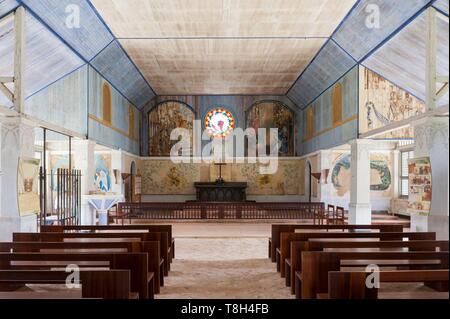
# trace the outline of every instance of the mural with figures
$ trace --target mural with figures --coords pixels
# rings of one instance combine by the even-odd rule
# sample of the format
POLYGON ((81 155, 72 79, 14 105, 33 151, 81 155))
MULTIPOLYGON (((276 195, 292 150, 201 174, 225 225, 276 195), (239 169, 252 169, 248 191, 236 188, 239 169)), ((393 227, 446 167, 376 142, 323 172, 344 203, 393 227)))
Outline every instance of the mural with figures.
POLYGON ((155 107, 148 115, 149 131, 149 148, 150 156, 170 156, 171 149, 178 141, 171 141, 170 137, 173 130, 177 128, 188 129, 192 139, 193 131, 193 124, 195 117, 193 110, 184 103, 176 102, 164 102, 155 107))
MULTIPOLYGON (((214 165, 204 164, 175 164, 168 160, 144 160, 142 168, 142 180, 143 194, 148 195, 195 195, 194 183, 199 181, 206 182, 214 181, 217 177, 217 169, 214 165)), ((304 195, 304 187, 303 183, 299 182, 304 176, 305 161, 302 159, 279 159, 279 167, 275 175, 260 175, 259 164, 229 164, 223 167, 223 175, 226 181, 235 182, 242 182, 244 181, 248 183, 247 195, 270 195, 274 196, 285 195, 304 195)))
MULTIPOLYGON (((384 195, 388 196, 391 189, 392 181, 392 176, 391 172, 392 162, 390 154, 378 153, 373 153, 371 156, 371 191, 379 193, 384 196, 384 195)), ((334 164, 331 175, 331 181, 333 185, 335 194, 334 195, 338 197, 343 197, 349 194, 351 186, 351 154, 335 155, 334 164)))
POLYGON ((281 102, 273 101, 265 101, 257 104, 250 108, 246 115, 247 124, 247 128, 253 128, 258 133, 258 128, 263 128, 267 129, 267 135, 266 139, 268 154, 270 149, 270 129, 274 128, 278 129, 279 153, 280 156, 294 156, 295 150, 295 115, 292 110, 281 102))
MULTIPOLYGON (((426 108, 424 103, 415 97, 401 89, 375 73, 361 66, 360 71, 360 108, 361 106, 359 121, 360 133, 363 134, 396 122, 407 119, 425 112, 426 108)), ((378 138, 414 138, 413 133, 411 128, 407 127, 382 135, 376 137, 378 138)))
POLYGON ((94 180, 96 191, 102 193, 106 193, 110 192, 112 184, 111 177, 111 154, 95 154, 95 175, 94 180))
POLYGON ((152 195, 191 195, 195 193, 194 183, 200 180, 200 165, 190 164, 175 164, 168 160, 143 161, 143 173, 142 180, 143 194, 152 195))

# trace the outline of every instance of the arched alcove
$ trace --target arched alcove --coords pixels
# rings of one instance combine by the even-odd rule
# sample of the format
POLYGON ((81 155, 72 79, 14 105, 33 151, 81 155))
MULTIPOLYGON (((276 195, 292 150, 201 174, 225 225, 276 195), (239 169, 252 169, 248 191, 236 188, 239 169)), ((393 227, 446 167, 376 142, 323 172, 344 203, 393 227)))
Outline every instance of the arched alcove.
POLYGON ((165 101, 154 107, 148 114, 149 136, 149 156, 170 156, 171 148, 179 141, 171 141, 170 137, 173 130, 178 128, 189 130, 191 137, 191 148, 192 146, 193 126, 195 118, 195 113, 191 107, 184 103, 176 101, 165 101))

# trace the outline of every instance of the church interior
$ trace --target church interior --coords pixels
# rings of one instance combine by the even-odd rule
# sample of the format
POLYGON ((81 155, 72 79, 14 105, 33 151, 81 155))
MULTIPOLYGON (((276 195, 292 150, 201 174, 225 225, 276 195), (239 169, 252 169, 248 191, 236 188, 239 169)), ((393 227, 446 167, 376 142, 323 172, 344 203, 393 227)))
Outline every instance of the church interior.
POLYGON ((0 0, 0 299, 310 299, 448 299, 449 235, 449 0, 0 0))

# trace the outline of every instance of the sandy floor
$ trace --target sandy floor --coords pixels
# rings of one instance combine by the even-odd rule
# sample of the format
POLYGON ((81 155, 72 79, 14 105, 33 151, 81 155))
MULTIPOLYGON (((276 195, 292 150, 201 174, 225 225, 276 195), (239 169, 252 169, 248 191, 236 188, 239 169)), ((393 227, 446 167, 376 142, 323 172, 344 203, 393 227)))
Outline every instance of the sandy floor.
POLYGON ((172 266, 172 270, 166 280, 165 285, 157 299, 218 299, 225 298, 248 299, 289 299, 293 298, 275 269, 275 265, 271 263, 267 257, 267 238, 176 238, 176 245, 177 257, 172 266))

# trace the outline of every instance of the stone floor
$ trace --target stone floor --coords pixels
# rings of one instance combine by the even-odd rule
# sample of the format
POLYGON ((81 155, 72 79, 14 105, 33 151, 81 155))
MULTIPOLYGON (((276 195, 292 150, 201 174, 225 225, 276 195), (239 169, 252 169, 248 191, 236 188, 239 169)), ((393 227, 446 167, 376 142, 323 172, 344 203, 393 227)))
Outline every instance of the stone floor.
POLYGON ((165 285, 157 299, 221 299, 225 298, 240 299, 288 299, 293 298, 275 269, 275 265, 267 258, 267 239, 263 238, 176 238, 176 259, 172 265, 170 275, 165 280, 165 285))

